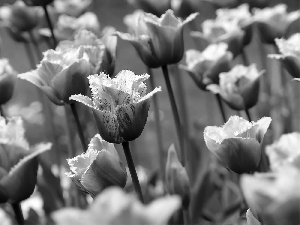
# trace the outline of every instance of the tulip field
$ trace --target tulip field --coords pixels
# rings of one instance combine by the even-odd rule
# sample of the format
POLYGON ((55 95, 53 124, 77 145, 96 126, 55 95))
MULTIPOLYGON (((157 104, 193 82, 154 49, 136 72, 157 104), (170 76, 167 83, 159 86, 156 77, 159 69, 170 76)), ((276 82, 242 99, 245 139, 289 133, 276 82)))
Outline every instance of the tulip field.
POLYGON ((0 0, 0 225, 220 225, 300 225, 300 2, 295 0, 43 0, 0 0))

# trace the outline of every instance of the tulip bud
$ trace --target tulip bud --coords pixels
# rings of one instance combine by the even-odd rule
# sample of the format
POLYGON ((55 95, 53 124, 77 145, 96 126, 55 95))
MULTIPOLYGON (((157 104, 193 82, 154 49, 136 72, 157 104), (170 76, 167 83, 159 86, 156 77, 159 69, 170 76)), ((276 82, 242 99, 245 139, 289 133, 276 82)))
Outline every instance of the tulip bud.
POLYGON ((0 105, 4 104, 11 99, 12 96, 14 91, 15 83, 17 75, 16 70, 15 72, 9 63, 10 62, 6 59, 0 59, 0 105))
POLYGON ((93 109, 94 114, 98 130, 103 139, 112 143, 121 143, 125 141, 132 141, 141 135, 147 120, 151 97, 156 93, 160 91, 160 87, 155 89, 146 95, 146 86, 143 82, 150 77, 146 74, 139 76, 128 70, 123 70, 117 74, 115 78, 111 78, 107 75, 103 73, 99 75, 91 75, 88 77, 92 94, 92 99, 86 96, 78 95, 74 95, 69 99, 78 101, 93 109))
POLYGON ((169 194, 174 195, 172 194, 179 195, 182 199, 184 208, 188 208, 190 199, 190 189, 189 178, 187 174, 186 170, 182 165, 178 159, 178 158, 174 145, 172 144, 169 149, 168 151, 168 155, 166 167, 166 184, 167 190, 169 194))
POLYGON ((235 172, 239 174, 244 173, 249 173, 255 171, 259 164, 261 159, 261 144, 264 136, 271 122, 271 118, 267 117, 262 118, 256 122, 250 122, 240 117, 236 116, 231 116, 227 122, 221 127, 217 127, 209 126, 205 128, 204 133, 204 137, 207 148, 213 153, 224 166, 226 168, 231 171, 235 172))
POLYGON ((126 169, 120 160, 114 145, 103 140, 98 133, 91 141, 88 148, 87 152, 67 160, 70 167, 71 172, 65 174, 72 179, 82 190, 88 193, 93 197, 94 197, 101 192, 106 188, 110 186, 114 186, 125 187, 127 176, 126 169))

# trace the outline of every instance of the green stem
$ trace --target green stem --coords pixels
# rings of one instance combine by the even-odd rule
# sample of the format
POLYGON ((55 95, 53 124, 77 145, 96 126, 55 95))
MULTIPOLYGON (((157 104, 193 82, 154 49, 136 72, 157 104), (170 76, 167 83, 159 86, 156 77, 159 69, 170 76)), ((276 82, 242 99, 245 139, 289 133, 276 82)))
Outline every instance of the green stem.
POLYGON ((20 203, 13 203, 11 204, 16 217, 16 220, 19 225, 23 225, 25 224, 24 222, 24 218, 20 203))
POLYGON ((84 136, 81 124, 80 123, 80 122, 76 108, 75 104, 73 103, 70 104, 70 105, 73 115, 75 119, 76 124, 79 136, 83 150, 83 152, 86 152, 87 148, 87 147, 84 136))
POLYGON ((55 49, 58 43, 54 33, 54 31, 52 23, 47 9, 47 6, 43 6, 44 11, 45 15, 48 25, 49 29, 50 29, 51 35, 53 42, 53 49, 55 49))
POLYGON ((252 121, 250 113, 248 109, 246 109, 244 110, 246 114, 249 121, 251 122, 252 121))
POLYGON ((143 197, 140 185, 136 171, 133 159, 130 151, 129 142, 126 141, 122 143, 123 148, 125 155, 129 170, 131 175, 132 181, 135 191, 142 203, 144 203, 143 197))
POLYGON ((221 98, 219 94, 215 94, 216 99, 218 103, 219 108, 223 119, 223 122, 226 123, 227 121, 225 112, 221 98))
MULTIPOLYGON (((162 176, 162 181, 164 181, 165 176, 165 172, 164 153, 163 143, 162 134, 162 129, 160 121, 159 108, 157 95, 153 95, 152 100, 153 98, 154 110, 154 118, 155 122, 156 134, 158 142, 159 158, 160 167, 160 171, 162 176)), ((147 72, 150 76, 150 90, 154 90, 155 86, 154 79, 154 77, 150 68, 148 66, 147 68, 147 72)))
POLYGON ((244 48, 243 46, 241 54, 243 62, 245 66, 249 66, 250 64, 249 60, 248 59, 247 54, 245 50, 245 46, 244 48))
POLYGON ((179 142, 180 150, 180 156, 181 162, 183 165, 183 167, 185 162, 184 145, 182 137, 181 126, 178 110, 175 99, 171 84, 168 71, 167 65, 163 65, 165 66, 162 66, 162 70, 165 80, 169 97, 173 114, 175 124, 178 138, 179 142))

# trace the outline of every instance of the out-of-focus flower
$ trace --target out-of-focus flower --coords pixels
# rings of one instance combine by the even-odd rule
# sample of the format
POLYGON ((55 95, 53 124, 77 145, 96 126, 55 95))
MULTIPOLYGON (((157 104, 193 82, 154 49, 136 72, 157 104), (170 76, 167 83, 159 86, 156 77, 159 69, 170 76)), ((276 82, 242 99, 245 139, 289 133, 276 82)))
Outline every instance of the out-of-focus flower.
POLYGON ((89 8, 92 3, 92 0, 55 0, 53 4, 55 9, 57 13, 61 14, 65 14, 69 16, 76 17, 80 16, 83 13, 89 8))
POLYGON ((287 13, 287 6, 284 4, 279 4, 273 7, 261 9, 253 9, 253 17, 254 21, 258 28, 262 41, 266 43, 274 43, 275 38, 282 38, 286 33, 291 23, 300 17, 300 10, 295 11, 293 12, 287 13))
POLYGON ((116 224, 124 224, 139 225, 143 224, 166 225, 172 215, 180 206, 180 198, 176 196, 169 196, 158 199, 146 206, 140 203, 134 196, 127 194, 122 190, 114 187, 103 191, 94 201, 92 205, 87 210, 83 210, 71 208, 62 209, 53 213, 52 216, 57 225, 62 225, 71 224, 75 225, 84 224, 94 225, 103 224, 111 225, 116 224))
POLYGON ((10 217, 5 211, 4 209, 0 208, 0 220, 2 224, 3 225, 13 225, 12 219, 10 217))
POLYGON ((21 79, 27 80, 35 85, 43 91, 53 103, 58 104, 56 105, 70 104, 69 97, 74 94, 84 94, 88 91, 88 86, 87 77, 93 69, 92 60, 86 52, 85 46, 83 45, 78 48, 66 48, 66 52, 62 51, 62 47, 57 47, 57 50, 48 50, 44 53, 44 57, 40 64, 37 67, 37 69, 26 73, 20 74, 17 76, 21 79))
POLYGON ((191 32, 191 36, 195 38, 198 38, 205 43, 206 43, 206 45, 224 42, 228 44, 228 50, 233 53, 234 58, 235 57, 241 53, 243 46, 245 36, 245 32, 241 29, 237 22, 237 20, 232 21, 220 20, 215 19, 215 20, 209 19, 211 20, 205 20, 202 24, 202 32, 195 31, 191 32))
POLYGON ((147 121, 149 107, 151 98, 155 93, 159 92, 161 88, 156 88, 151 92, 146 95, 146 85, 142 82, 149 78, 149 74, 139 75, 135 75, 132 71, 124 70, 117 74, 115 78, 111 78, 104 73, 100 73, 100 75, 91 75, 88 77, 92 93, 92 99, 86 96, 80 95, 73 95, 70 99, 78 101, 84 104, 92 109, 94 114, 99 133, 103 139, 111 143, 120 143, 126 141, 131 141, 139 137, 142 132, 147 121))
MULTIPOLYGON (((78 18, 69 16, 64 14, 59 16, 57 24, 55 30, 54 28, 54 32, 58 40, 72 40, 76 31, 81 30, 87 30, 91 31, 97 35, 99 35, 100 29, 100 25, 97 17, 95 13, 90 12, 86 12, 79 17, 78 18)), ((45 36, 50 38, 51 37, 51 33, 49 29, 45 28, 40 30, 40 33, 45 36)))
POLYGON ((252 107, 257 103, 259 94, 259 79, 263 72, 263 71, 260 72, 259 73, 254 63, 248 67, 241 65, 236 65, 233 69, 228 72, 224 72, 219 74, 220 80, 219 85, 215 84, 208 85, 207 89, 216 94, 220 94, 225 101, 232 109, 239 110, 243 110, 248 109, 252 107))
POLYGON ((17 72, 12 68, 7 59, 0 59, 0 105, 4 104, 11 99, 11 98, 13 94, 16 80, 17 74, 17 72))
POLYGON ((277 59, 281 61, 287 70, 290 74, 292 76, 296 78, 300 78, 300 33, 296 33, 286 40, 282 38, 283 39, 275 39, 276 44, 281 54, 273 54, 269 55, 269 57, 277 59))
POLYGON ((51 148, 51 143, 42 143, 32 147, 30 147, 24 136, 24 131, 22 119, 17 117, 11 118, 6 121, 3 117, 0 117, 0 145, 1 143, 0 152, 0 187, 4 189, 8 197, 8 202, 19 202, 28 198, 33 192, 35 187, 38 165, 37 156, 51 148))
POLYGON ((220 9, 216 10, 216 14, 217 14, 216 20, 221 21, 227 21, 230 23, 236 23, 245 33, 245 37, 244 35, 243 42, 244 46, 249 44, 251 42, 252 36, 252 25, 253 21, 252 16, 249 10, 249 5, 247 4, 243 4, 233 9, 220 9))
MULTIPOLYGON (((132 13, 125 16, 124 15, 123 22, 127 27, 128 33, 133 34, 134 36, 134 34, 138 35, 138 31, 137 29, 139 25, 139 20, 140 16, 142 16, 144 12, 142 10, 138 9, 132 13)), ((140 27, 140 29, 145 29, 142 27, 140 27)), ((143 25, 142 23, 141 25, 143 25)))
POLYGON ((227 44, 223 43, 215 44, 210 45, 202 52, 195 50, 191 49, 186 51, 186 65, 180 65, 179 67, 187 72, 192 78, 200 89, 206 90, 207 85, 212 84, 219 84, 219 74, 222 72, 226 72, 230 70, 230 63, 232 60, 232 53, 227 51, 227 44))
POLYGON ((71 172, 65 174, 72 179, 82 190, 88 193, 93 197, 102 192, 106 188, 112 186, 118 186, 124 188, 127 178, 126 168, 124 166, 121 162, 117 152, 113 144, 107 142, 103 140, 99 134, 97 134, 92 139, 89 145, 87 152, 67 160, 70 167, 71 172))
POLYGON ((164 65, 178 63, 182 59, 184 51, 183 34, 183 26, 187 23, 194 19, 197 15, 197 13, 191 14, 186 20, 182 21, 180 19, 175 17, 172 10, 167 10, 165 14, 164 14, 159 18, 149 13, 140 14, 139 18, 135 23, 131 25, 132 28, 135 27, 135 34, 133 35, 126 33, 117 33, 121 39, 129 41, 136 49, 139 55, 144 63, 151 68, 156 68, 164 65))
POLYGON ((207 126, 204 131, 204 137, 207 148, 209 149, 228 170, 241 174, 242 173, 249 173, 255 171, 255 170, 259 164, 261 157, 261 144, 264 136, 271 122, 271 117, 264 117, 256 122, 250 122, 240 117, 236 116, 231 116, 227 122, 221 127, 211 126, 207 126))
POLYGON ((241 178, 241 187, 247 202, 252 212, 258 214, 263 221, 259 221, 265 224, 279 225, 283 224, 288 225, 295 225, 300 223, 299 213, 300 209, 300 181, 299 183, 300 175, 300 171, 292 167, 286 167, 276 173, 260 174, 255 174, 254 176, 248 175, 243 175, 241 178))
POLYGON ((29 31, 36 27, 39 21, 39 19, 38 12, 36 8, 28 7, 21 1, 17 1, 12 5, 5 5, 1 7, 0 8, 0 19, 1 21, 5 26, 15 30, 16 32, 29 31))
POLYGON ((178 159, 178 158, 174 145, 171 145, 168 151, 168 156, 166 166, 166 187, 169 194, 174 195, 179 195, 182 199, 183 203, 183 207, 188 208, 190 199, 190 189, 189 178, 187 174, 186 170, 182 165, 178 159))
POLYGON ((164 12, 171 8, 170 0, 127 0, 128 3, 136 7, 137 8, 141 9, 146 12, 149 13, 153 14, 157 16, 161 16, 164 12))
POLYGON ((273 171, 276 171, 287 165, 294 166, 300 170, 300 133, 296 133, 285 134, 281 136, 279 140, 270 145, 269 144, 266 148, 266 154, 267 154, 270 161, 270 166, 273 171))
POLYGON ((32 6, 46 6, 52 2, 54 1, 52 0, 23 0, 27 5, 32 6))

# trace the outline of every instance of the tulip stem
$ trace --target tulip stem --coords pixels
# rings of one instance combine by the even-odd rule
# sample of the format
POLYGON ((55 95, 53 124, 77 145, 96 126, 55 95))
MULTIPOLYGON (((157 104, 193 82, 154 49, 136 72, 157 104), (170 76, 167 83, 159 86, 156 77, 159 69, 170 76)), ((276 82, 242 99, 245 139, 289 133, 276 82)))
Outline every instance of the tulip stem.
POLYGON ((51 35, 53 42, 53 49, 55 49, 58 43, 54 33, 54 31, 52 23, 47 9, 47 6, 46 5, 44 6, 43 7, 45 15, 48 25, 49 29, 50 29, 51 35))
POLYGON ((245 109, 245 112, 247 116, 249 121, 251 122, 252 121, 250 113, 248 109, 245 109))
MULTIPOLYGON (((155 123, 156 133, 158 144, 159 156, 160 170, 162 178, 163 182, 164 181, 165 175, 164 153, 163 141, 162 136, 162 129, 160 121, 159 108, 158 100, 157 95, 153 95, 154 113, 154 117, 155 123)), ((150 89, 153 90, 154 90, 155 86, 154 77, 150 68, 148 66, 147 68, 147 72, 150 76, 150 89)))
POLYGON ((215 94, 216 99, 218 103, 219 108, 224 122, 225 123, 227 122, 225 112, 221 98, 219 94, 215 94))
POLYGON ((245 50, 245 46, 244 48, 243 46, 241 54, 243 62, 245 66, 249 66, 250 64, 248 59, 247 54, 245 50))
POLYGON ((24 218, 20 203, 13 203, 11 204, 16 217, 17 222, 19 225, 23 225, 24 223, 24 218))
POLYGON ((144 203, 144 201, 140 185, 137 174, 134 163, 132 156, 130 151, 129 142, 126 141, 122 143, 123 148, 125 155, 129 170, 131 175, 132 181, 135 191, 137 194, 142 203, 144 203))
POLYGON ((182 137, 181 127, 178 109, 176 103, 170 80, 168 70, 167 65, 163 65, 165 66, 162 66, 162 70, 165 80, 169 97, 173 114, 175 124, 178 138, 180 147, 180 157, 182 165, 184 166, 185 162, 184 147, 184 145, 182 137))
POLYGON ((70 104, 70 105, 73 115, 75 119, 76 124, 79 136, 82 146, 83 150, 83 152, 86 152, 87 148, 87 147, 84 136, 82 128, 78 115, 75 104, 73 103, 70 104))

